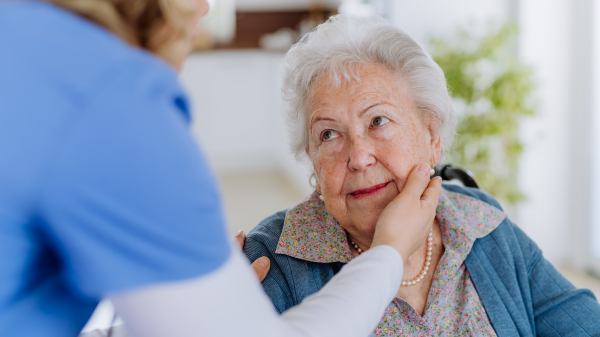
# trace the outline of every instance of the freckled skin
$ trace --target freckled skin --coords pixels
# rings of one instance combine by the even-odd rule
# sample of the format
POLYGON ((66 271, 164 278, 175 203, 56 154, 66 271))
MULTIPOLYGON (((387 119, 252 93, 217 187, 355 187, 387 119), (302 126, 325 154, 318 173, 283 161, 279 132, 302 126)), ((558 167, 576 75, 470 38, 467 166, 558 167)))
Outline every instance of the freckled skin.
MULTIPOLYGON (((318 181, 318 186, 325 199, 327 209, 348 233, 349 238, 365 251, 371 245, 377 221, 381 213, 390 201, 394 199, 403 188, 409 173, 420 163, 437 164, 441 153, 441 141, 436 127, 427 116, 419 113, 414 106, 408 85, 402 78, 381 66, 373 65, 357 67, 361 82, 353 80, 336 88, 328 75, 321 76, 313 83, 309 97, 309 109, 306 117, 309 135, 309 144, 306 150, 312 161, 318 181), (375 186, 384 183, 389 183, 375 194, 357 198, 352 192, 375 186)), ((409 287, 401 287, 397 295, 404 299, 422 315, 432 281, 433 272, 443 252, 441 234, 437 221, 432 225, 434 232, 434 249, 429 273, 419 284, 409 287)), ((410 279, 418 275, 423 266, 426 254, 425 244, 407 260, 403 279, 410 279)))

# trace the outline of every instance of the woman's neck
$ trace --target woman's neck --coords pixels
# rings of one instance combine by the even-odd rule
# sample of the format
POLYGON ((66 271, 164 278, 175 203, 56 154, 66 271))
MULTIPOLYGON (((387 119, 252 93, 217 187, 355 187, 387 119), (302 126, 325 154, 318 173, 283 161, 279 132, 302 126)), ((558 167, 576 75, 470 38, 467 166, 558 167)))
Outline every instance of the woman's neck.
MULTIPOLYGON (((370 248, 373 238, 373 233, 364 233, 353 231, 346 230, 346 231, 350 246, 352 252, 357 256, 361 253, 366 251, 370 248), (357 250, 360 249, 360 251, 357 250)), ((438 236, 440 236, 441 232, 437 218, 434 218, 432 225, 433 232, 438 236)), ((424 241, 422 247, 416 250, 407 260, 411 260, 411 257, 414 257, 414 255, 417 255, 423 251, 423 247, 426 243, 424 241)))
POLYGON ((348 239, 352 251, 357 257, 361 253, 368 250, 370 247, 373 239, 373 235, 368 236, 370 235, 353 234, 349 231, 346 231, 348 239), (359 253, 358 249, 362 249, 359 253))

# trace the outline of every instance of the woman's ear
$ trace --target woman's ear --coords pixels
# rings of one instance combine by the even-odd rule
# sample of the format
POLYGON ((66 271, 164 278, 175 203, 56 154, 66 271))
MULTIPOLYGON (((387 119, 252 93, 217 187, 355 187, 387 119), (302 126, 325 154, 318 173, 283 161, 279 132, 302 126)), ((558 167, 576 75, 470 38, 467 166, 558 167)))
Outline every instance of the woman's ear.
POLYGON ((441 157, 441 138, 439 133, 436 127, 430 124, 429 131, 431 136, 430 141, 430 159, 432 167, 438 165, 441 157))

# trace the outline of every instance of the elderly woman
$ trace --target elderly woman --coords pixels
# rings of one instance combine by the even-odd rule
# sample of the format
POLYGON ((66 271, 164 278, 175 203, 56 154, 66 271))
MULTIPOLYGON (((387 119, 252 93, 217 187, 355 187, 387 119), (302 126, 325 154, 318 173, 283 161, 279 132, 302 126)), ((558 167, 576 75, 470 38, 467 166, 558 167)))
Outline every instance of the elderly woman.
MULTIPOLYGON (((323 286, 347 263, 368 250, 373 241, 375 226, 383 208, 402 191, 410 170, 422 161, 436 166, 452 141, 456 120, 443 73, 426 52, 410 37, 382 19, 374 18, 363 19, 339 15, 324 23, 294 46, 286 56, 284 96, 289 105, 288 120, 292 148, 297 157, 306 157, 312 164, 317 178, 316 191, 288 209, 268 217, 248 235, 245 250, 251 261, 266 254, 272 261, 271 269, 263 283, 265 290, 280 313, 296 305, 323 286)), ((576 289, 543 258, 540 249, 517 227, 509 220, 495 199, 481 191, 452 185, 444 186, 428 240, 407 260, 403 280, 396 297, 388 306, 373 334, 389 336, 462 335, 534 336, 600 335, 600 306, 590 291, 576 289)))

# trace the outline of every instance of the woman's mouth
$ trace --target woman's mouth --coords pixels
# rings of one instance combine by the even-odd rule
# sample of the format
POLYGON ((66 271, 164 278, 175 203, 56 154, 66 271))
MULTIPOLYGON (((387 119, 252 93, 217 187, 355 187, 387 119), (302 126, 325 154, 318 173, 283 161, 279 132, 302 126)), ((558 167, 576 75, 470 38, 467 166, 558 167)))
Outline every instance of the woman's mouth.
POLYGON ((378 193, 386 187, 389 183, 390 182, 388 182, 381 184, 377 185, 364 189, 354 191, 350 193, 354 198, 359 199, 374 195, 378 193))

